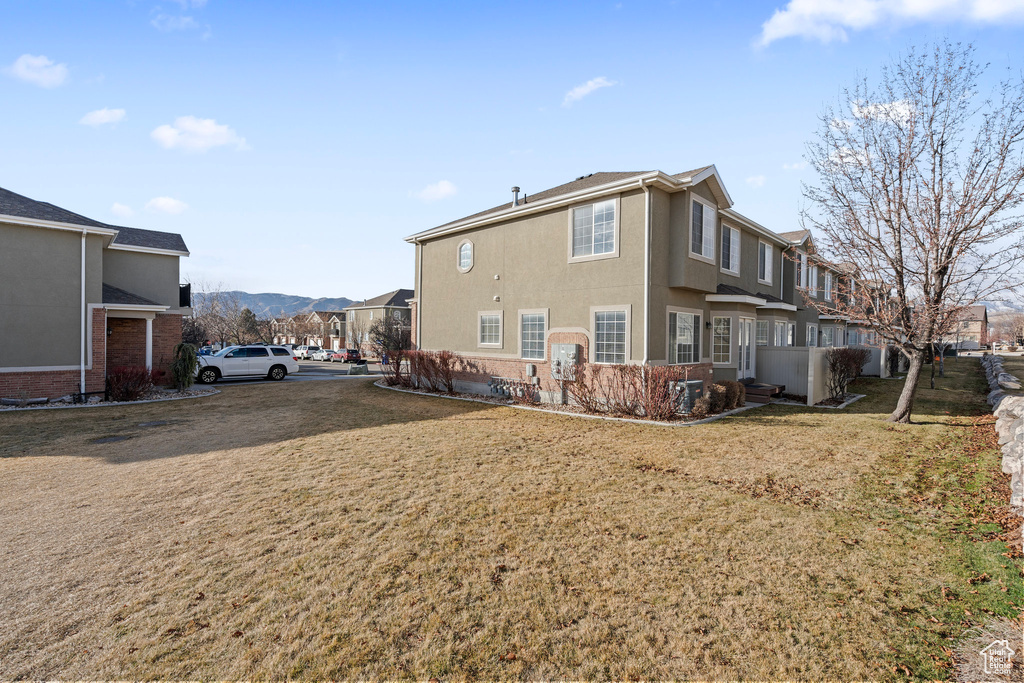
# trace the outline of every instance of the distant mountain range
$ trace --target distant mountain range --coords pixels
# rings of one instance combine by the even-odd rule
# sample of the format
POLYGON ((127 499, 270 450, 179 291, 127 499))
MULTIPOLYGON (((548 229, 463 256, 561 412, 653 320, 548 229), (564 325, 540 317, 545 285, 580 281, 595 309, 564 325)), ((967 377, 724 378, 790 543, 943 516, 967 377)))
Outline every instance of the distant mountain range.
POLYGON ((1016 302, 1008 302, 997 301, 993 302, 981 302, 987 306, 989 316, 1024 312, 1024 303, 1016 302))
MULTIPOLYGON (((275 293, 251 293, 235 290, 220 293, 225 296, 237 298, 241 306, 249 308, 260 318, 271 317, 282 315, 290 316, 300 313, 306 313, 316 310, 324 310, 339 311, 352 304, 353 300, 344 297, 334 298, 315 298, 275 293)), ((205 293, 193 292, 193 304, 198 305, 205 293)))

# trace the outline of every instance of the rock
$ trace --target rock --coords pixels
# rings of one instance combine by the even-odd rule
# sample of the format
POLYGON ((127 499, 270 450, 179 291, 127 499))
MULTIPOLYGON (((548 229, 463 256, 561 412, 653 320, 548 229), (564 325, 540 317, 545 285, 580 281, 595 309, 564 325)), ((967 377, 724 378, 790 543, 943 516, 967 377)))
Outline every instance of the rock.
POLYGON ((1006 397, 1005 391, 999 389, 995 389, 988 394, 987 401, 989 405, 994 406, 1002 400, 1005 395, 1006 397))
POLYGON ((1010 418, 1002 418, 997 420, 995 427, 998 437, 998 442, 1000 446, 1014 441, 1016 436, 1024 427, 1024 419, 1018 417, 1014 419, 1010 418))
POLYGON ((356 364, 349 368, 348 375, 352 376, 357 375, 368 375, 368 366, 364 364, 362 365, 356 364))
POLYGON ((98 396, 90 396, 87 401, 90 404, 94 404, 102 402, 102 398, 98 396))
POLYGON ((1011 396, 1007 395, 1000 400, 993 413, 997 419, 1008 417, 1019 417, 1024 416, 1024 396, 1011 396))
POLYGON ((1000 387, 1006 390, 1021 390, 1021 385, 1020 380, 1016 377, 1007 373, 1000 373, 997 380, 1000 387))

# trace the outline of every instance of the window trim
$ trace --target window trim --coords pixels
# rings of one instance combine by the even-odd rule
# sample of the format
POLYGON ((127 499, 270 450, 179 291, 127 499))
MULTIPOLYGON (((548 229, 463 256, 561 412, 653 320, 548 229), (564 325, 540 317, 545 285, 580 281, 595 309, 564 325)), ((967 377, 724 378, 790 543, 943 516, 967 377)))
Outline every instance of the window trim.
POLYGON ((808 263, 807 254, 801 251, 797 250, 796 281, 796 289, 807 289, 808 277, 808 263))
POLYGON ((733 359, 732 352, 734 344, 734 330, 736 326, 733 325, 733 321, 736 316, 734 314, 716 315, 712 312, 711 318, 712 322, 711 335, 711 357, 713 366, 722 367, 731 367, 733 363, 733 359), (715 332, 717 319, 729 319, 728 360, 724 361, 715 361, 715 332))
POLYGON ((784 348, 788 346, 789 330, 789 325, 788 321, 782 320, 775 320, 773 327, 772 346, 778 348, 784 348), (780 325, 782 334, 780 339, 779 335, 780 329, 780 325), (780 340, 782 343, 778 343, 780 340))
POLYGON ((769 242, 758 239, 757 274, 757 283, 769 286, 773 285, 774 267, 774 245, 769 242), (760 279, 761 245, 766 246, 766 254, 769 250, 771 253, 766 262, 766 268, 765 272, 767 277, 764 279, 760 279))
POLYGON ((724 251, 720 252, 720 272, 739 277, 741 270, 741 254, 742 234, 739 229, 727 224, 723 221, 720 233, 720 241, 724 240, 724 236, 727 230, 735 233, 736 239, 734 245, 730 239, 730 256, 735 256, 736 269, 732 270, 721 265, 721 257, 724 256, 724 251))
POLYGON ((503 320, 503 310, 493 310, 489 311, 478 311, 477 318, 477 348, 503 348, 504 331, 503 320), (481 324, 484 316, 498 316, 498 343, 484 343, 482 340, 482 333, 481 324))
POLYGON ((702 363, 704 357, 701 352, 703 351, 703 327, 705 315, 703 310, 699 309, 671 306, 666 306, 665 327, 666 332, 665 343, 665 359, 666 365, 680 366, 695 365, 702 363), (689 363, 672 363, 671 358, 672 355, 670 313, 680 313, 698 316, 701 320, 696 331, 697 341, 697 360, 689 363))
POLYGON ((475 263, 475 246, 472 240, 467 238, 459 242, 456 251, 456 265, 459 272, 464 274, 471 271, 475 263), (464 268, 461 266, 461 253, 463 246, 468 244, 470 247, 470 253, 469 266, 464 268))
POLYGON ((621 195, 617 194, 613 196, 594 199, 568 206, 568 230, 567 263, 576 263, 614 258, 618 258, 620 253, 621 195), (613 250, 607 253, 578 256, 573 256, 574 214, 576 210, 588 206, 592 206, 607 201, 614 201, 613 250))
MULTIPOLYGON (((688 227, 687 234, 687 248, 689 257, 712 265, 716 265, 716 245, 719 238, 718 219, 718 207, 713 205, 710 201, 696 195, 691 190, 690 195, 689 207, 687 222, 688 227), (694 252, 692 248, 693 244, 693 202, 699 203, 706 209, 713 209, 715 212, 715 219, 713 228, 714 234, 711 241, 711 256, 706 256, 702 253, 694 252)), ((706 237, 702 235, 702 247, 706 242, 706 237)))
POLYGON ((832 272, 825 270, 823 279, 824 299, 827 301, 833 301, 834 293, 834 278, 832 272))
POLYGON ((550 332, 549 317, 549 308, 542 308, 540 309, 518 309, 518 334, 517 338, 520 359, 539 362, 546 362, 548 358, 548 347, 547 340, 550 332), (544 326, 543 349, 541 358, 528 358, 523 355, 523 319, 524 315, 544 315, 544 326))
POLYGON ((625 311, 625 344, 624 363, 629 364, 631 357, 631 346, 632 326, 631 305, 628 304, 624 305, 590 306, 590 341, 588 353, 590 363, 609 364, 611 363, 599 362, 596 359, 597 340, 596 323, 596 313, 600 312, 617 311, 625 311))
POLYGON ((772 326, 770 324, 772 320, 764 318, 755 319, 755 347, 765 346, 766 347, 770 346, 772 326), (763 344, 760 341, 760 330, 763 323, 765 330, 765 340, 763 344))
POLYGON ((818 283, 818 265, 808 265, 808 272, 809 277, 807 290, 812 298, 818 298, 819 294, 818 283))
POLYGON ((826 348, 835 347, 836 345, 835 340, 837 329, 835 326, 823 326, 820 328, 822 339, 822 347, 826 348), (830 334, 832 338, 830 342, 826 344, 826 331, 830 334))
POLYGON ((818 348, 818 334, 819 326, 815 323, 808 323, 806 326, 805 347, 812 348, 818 348), (814 343, 812 345, 809 341, 813 339, 814 343), (815 329, 812 336, 811 329, 815 329))

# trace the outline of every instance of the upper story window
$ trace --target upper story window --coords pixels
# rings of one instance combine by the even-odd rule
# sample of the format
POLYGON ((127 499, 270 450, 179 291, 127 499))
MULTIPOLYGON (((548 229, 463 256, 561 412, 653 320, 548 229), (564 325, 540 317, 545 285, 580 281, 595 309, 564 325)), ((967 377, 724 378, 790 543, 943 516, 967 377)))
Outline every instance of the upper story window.
POLYGON ((617 239, 617 199, 612 199, 577 207, 570 210, 571 230, 571 259, 586 259, 615 256, 618 252, 617 239))
POLYGON ((729 227, 723 225, 722 232, 721 269, 739 275, 740 243, 740 234, 739 230, 729 227))
POLYGON ((470 271, 473 268, 474 248, 473 242, 467 239, 460 242, 457 251, 457 267, 460 272, 465 273, 470 271))
POLYGON ((807 255, 798 251, 795 264, 796 273, 795 281, 798 288, 807 288, 807 255))
POLYGON ((818 294, 818 266, 812 266, 808 269, 809 273, 809 282, 808 287, 810 291, 810 296, 817 298, 818 294))
POLYGON ((833 276, 831 272, 825 272, 824 277, 824 298, 828 301, 832 301, 833 297, 833 276))
POLYGON ((764 284, 771 285, 773 276, 773 245, 759 241, 758 252, 758 281, 764 284))
POLYGON ((679 312, 669 312, 669 364, 677 364, 698 363, 700 359, 701 315, 679 312))
POLYGON ((694 198, 692 201, 690 254, 714 261, 714 246, 717 221, 717 209, 694 198))

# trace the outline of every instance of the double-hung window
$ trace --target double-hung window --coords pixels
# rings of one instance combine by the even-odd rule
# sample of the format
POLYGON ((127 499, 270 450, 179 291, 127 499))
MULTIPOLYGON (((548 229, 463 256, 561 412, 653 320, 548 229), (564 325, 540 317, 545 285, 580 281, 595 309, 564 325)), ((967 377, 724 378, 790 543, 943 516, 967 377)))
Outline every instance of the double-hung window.
POLYGON ((795 266, 796 266, 796 282, 798 288, 807 288, 807 255, 803 253, 798 253, 795 266))
POLYGON ((542 313, 522 313, 521 318, 521 357, 525 359, 540 360, 545 359, 545 347, 546 315, 542 313))
POLYGON ((771 285, 773 274, 773 245, 763 242, 759 242, 758 253, 758 281, 764 284, 771 285))
POLYGON ((782 347, 787 346, 788 326, 786 322, 782 321, 776 321, 774 325, 774 345, 777 347, 782 347))
POLYGON ((825 272, 824 277, 824 296, 825 300, 829 301, 833 301, 833 276, 831 272, 825 272))
POLYGON ((589 205, 577 207, 572 210, 572 243, 571 252, 572 258, 584 258, 605 255, 614 255, 616 251, 616 199, 611 199, 589 205))
POLYGON ((818 347, 818 326, 815 324, 807 324, 806 346, 811 347, 818 347))
POLYGON ((594 313, 595 362, 600 363, 623 364, 626 360, 626 311, 620 310, 616 311, 598 311, 594 313))
POLYGON ((823 347, 831 347, 835 346, 835 327, 826 326, 821 328, 822 344, 823 347))
POLYGON ((701 315, 679 312, 669 312, 669 364, 675 364, 698 363, 700 358, 701 315))
POLYGON ((694 199, 692 203, 691 228, 691 241, 690 250, 692 254, 714 261, 714 248, 717 219, 717 210, 710 205, 694 199))
POLYGON ((501 319, 502 317, 500 312, 487 312, 479 314, 479 346, 501 347, 501 319))
POLYGON ((767 346, 769 342, 769 320, 756 320, 756 346, 767 346))
POLYGON ((818 294, 818 266, 811 266, 809 269, 809 284, 810 296, 817 298, 818 294))
POLYGON ((713 318, 713 355, 712 359, 714 363, 727 363, 731 362, 731 317, 719 317, 717 316, 713 318))
POLYGON ((722 232, 721 259, 721 269, 728 272, 739 274, 740 241, 740 231, 723 225, 722 232))

